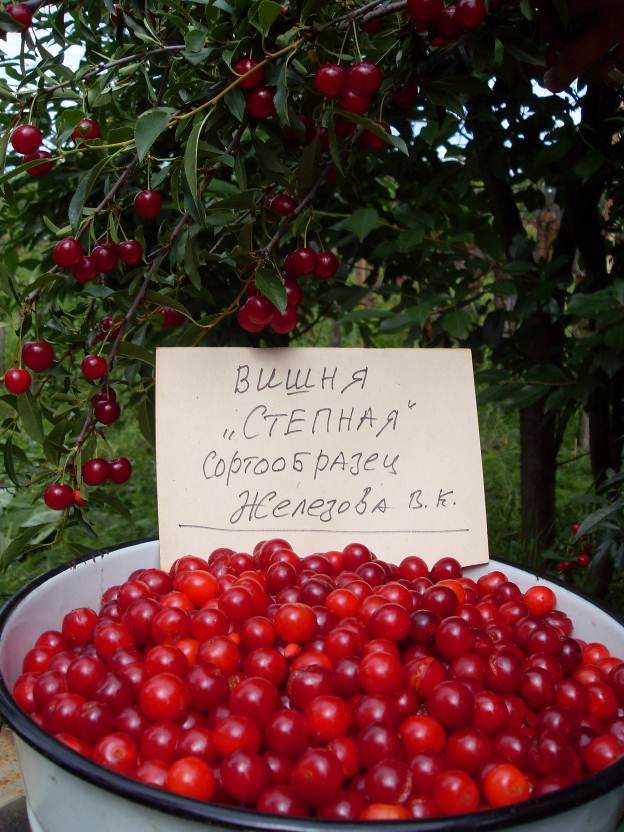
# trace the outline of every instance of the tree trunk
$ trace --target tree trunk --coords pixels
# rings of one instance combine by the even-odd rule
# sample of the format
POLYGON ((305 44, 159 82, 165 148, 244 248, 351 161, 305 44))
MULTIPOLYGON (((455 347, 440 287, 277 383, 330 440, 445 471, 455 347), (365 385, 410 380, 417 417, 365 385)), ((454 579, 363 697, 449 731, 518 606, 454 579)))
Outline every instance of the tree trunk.
POLYGON ((558 447, 555 439, 556 421, 554 415, 544 413, 544 398, 538 402, 522 409, 520 413, 522 525, 522 538, 531 563, 537 565, 539 556, 544 549, 551 545, 554 539, 555 527, 556 493, 556 463, 558 447))

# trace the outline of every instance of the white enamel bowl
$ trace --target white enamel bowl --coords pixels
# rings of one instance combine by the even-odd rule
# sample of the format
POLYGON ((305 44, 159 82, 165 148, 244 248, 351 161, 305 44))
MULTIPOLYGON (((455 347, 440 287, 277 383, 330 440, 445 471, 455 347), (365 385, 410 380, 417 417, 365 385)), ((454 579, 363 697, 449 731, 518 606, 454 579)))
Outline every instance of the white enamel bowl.
MULTIPOLYGON (((20 672, 22 658, 41 631, 58 628, 64 614, 75 606, 98 606, 101 594, 108 586, 122 583, 134 569, 158 566, 158 541, 146 541, 91 556, 73 565, 59 568, 36 579, 10 600, 0 613, 0 713, 16 734, 17 750, 25 785, 28 813, 33 832, 183 832, 205 832, 207 827, 222 830, 272 830, 276 832, 308 832, 312 828, 326 832, 353 832, 354 823, 290 819, 202 803, 157 790, 103 769, 54 740, 20 711, 9 693, 20 672)), ((613 832, 624 807, 624 760, 599 774, 560 792, 506 808, 450 818, 414 822, 368 823, 363 827, 368 832, 382 832, 390 827, 397 832, 464 832, 475 830, 500 830, 530 832, 613 832)), ((559 607, 569 614, 575 623, 575 635, 586 640, 603 642, 615 655, 624 653, 624 625, 607 612, 573 591, 514 567, 491 560, 490 565, 471 568, 466 573, 475 578, 490 569, 500 568, 524 590, 537 582, 552 586, 558 596, 559 607)))

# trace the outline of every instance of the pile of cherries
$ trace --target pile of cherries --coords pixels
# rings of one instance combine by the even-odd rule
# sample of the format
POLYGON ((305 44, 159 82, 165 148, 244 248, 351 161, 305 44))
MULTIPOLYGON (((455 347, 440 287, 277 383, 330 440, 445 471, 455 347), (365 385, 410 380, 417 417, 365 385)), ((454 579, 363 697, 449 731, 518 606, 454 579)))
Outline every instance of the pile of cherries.
POLYGON ((188 555, 175 562, 168 573, 155 568, 135 570, 125 583, 105 590, 99 611, 81 607, 65 614, 60 631, 43 632, 23 660, 23 673, 14 685, 14 700, 38 725, 75 751, 108 768, 149 785, 200 800, 250 808, 279 815, 348 820, 420 819, 509 805, 567 787, 615 762, 624 755, 624 663, 601 645, 572 638, 572 621, 557 606, 550 588, 535 584, 524 593, 499 570, 471 581, 452 557, 443 558, 429 570, 421 558, 409 555, 397 566, 378 560, 365 545, 350 543, 344 550, 299 557, 283 539, 260 542, 251 554, 216 548, 207 560, 188 555))

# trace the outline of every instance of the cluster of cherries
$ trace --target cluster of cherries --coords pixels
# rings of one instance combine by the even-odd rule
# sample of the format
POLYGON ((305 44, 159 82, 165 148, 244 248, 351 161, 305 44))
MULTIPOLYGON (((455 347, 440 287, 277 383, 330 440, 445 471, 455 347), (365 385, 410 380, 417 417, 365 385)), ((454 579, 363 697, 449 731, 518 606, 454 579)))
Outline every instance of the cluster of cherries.
MULTIPOLYGON (((108 480, 117 485, 127 482, 132 473, 132 465, 125 456, 108 461, 102 458, 92 458, 82 465, 82 478, 85 484, 92 486, 100 485, 108 480)), ((81 507, 86 501, 79 490, 65 484, 55 483, 46 487, 44 491, 44 501, 50 509, 59 511, 67 509, 73 504, 81 507)))
POLYGON ((327 280, 334 277, 339 267, 339 260, 333 252, 327 251, 317 252, 307 247, 301 247, 288 254, 284 262, 284 285, 287 297, 287 309, 282 313, 263 295, 259 292, 253 281, 248 288, 248 300, 238 309, 237 318, 242 329, 252 333, 259 333, 268 325, 276 333, 285 334, 291 332, 296 326, 298 319, 297 307, 303 296, 303 291, 298 282, 299 278, 312 276, 319 280, 327 280))
MULTIPOLYGON (((592 543, 581 537, 580 548, 575 556, 562 560, 557 563, 557 571, 563 574, 570 573, 578 567, 585 570, 590 564, 592 559, 592 543)), ((581 527, 580 523, 576 522, 571 525, 570 530, 572 537, 576 536, 581 527)), ((576 548, 573 544, 572 549, 576 548)))
POLYGON ((452 557, 443 558, 429 570, 421 558, 409 555, 397 566, 378 560, 365 545, 350 543, 344 550, 299 557, 284 539, 259 542, 251 554, 219 548, 206 559, 188 555, 175 562, 168 573, 156 568, 135 570, 125 583, 105 590, 99 611, 84 607, 66 613, 60 631, 42 632, 25 658, 13 691, 17 704, 42 728, 75 751, 116 772, 184 796, 281 815, 346 820, 420 819, 508 805, 560 790, 624 757, 624 663, 601 645, 572 638, 572 620, 556 607, 556 595, 544 584, 523 591, 498 570, 471 581, 452 557))
POLYGON ((257 121, 266 119, 275 114, 275 107, 274 98, 276 90, 263 84, 264 78, 264 67, 257 65, 261 62, 249 57, 243 57, 234 65, 233 70, 236 76, 244 76, 237 85, 246 92, 246 111, 249 117, 257 121))
POLYGON ((417 31, 428 31, 433 46, 443 46, 457 39, 465 32, 479 27, 485 20, 486 12, 483 0, 461 0, 445 5, 444 0, 407 0, 407 11, 414 21, 417 31))

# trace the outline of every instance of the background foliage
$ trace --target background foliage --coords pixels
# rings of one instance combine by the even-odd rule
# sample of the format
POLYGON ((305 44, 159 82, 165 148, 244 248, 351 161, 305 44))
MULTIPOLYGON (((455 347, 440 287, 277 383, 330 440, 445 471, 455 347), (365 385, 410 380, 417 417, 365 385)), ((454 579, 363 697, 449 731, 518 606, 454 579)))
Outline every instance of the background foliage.
MULTIPOLYGON (((471 347, 484 403, 481 413, 493 550, 535 566, 567 560, 580 547, 569 538, 568 522, 591 507, 564 508, 571 496, 598 488, 609 506, 621 485, 603 486, 621 461, 624 312, 620 75, 584 78, 570 94, 549 97, 537 83, 548 57, 539 8, 527 0, 488 2, 486 24, 438 47, 406 17, 402 0, 358 6, 349 2, 295 1, 285 10, 272 0, 147 3, 126 1, 120 9, 107 2, 35 7, 35 25, 21 37, 21 53, 0 62, 5 80, 0 80, 3 173, 0 177, 0 288, 5 315, 6 366, 17 366, 21 340, 45 339, 53 343, 58 360, 26 396, 0 395, 0 413, 5 474, 0 572, 8 592, 30 571, 106 543, 150 533, 155 527, 152 470, 153 355, 156 344, 286 344, 290 339, 267 330, 258 337, 241 331, 235 314, 254 271, 269 298, 281 304, 283 258, 300 244, 338 252, 342 266, 333 282, 304 279, 295 343, 471 347), (145 246, 146 262, 81 285, 51 265, 51 247, 66 235, 80 235, 86 249, 105 238, 137 237, 145 246), (366 117, 337 116, 337 104, 317 94, 311 81, 320 64, 339 61, 346 66, 362 58, 379 64, 386 78, 366 117), (123 417, 109 428, 95 425, 89 404, 95 388, 79 372, 85 351, 106 354, 123 417), (230 67, 248 54, 265 62, 265 84, 275 90, 276 115, 258 122, 247 117, 245 95, 230 67), (30 177, 7 143, 13 126, 28 120, 41 128, 56 164, 48 177, 30 177), (89 488, 80 483, 80 463, 91 456, 130 456, 136 472, 127 485, 89 488), (41 491, 57 479, 79 486, 87 504, 57 514, 43 507, 41 491), (140 220, 132 206, 136 192, 149 186, 161 192, 166 204, 157 220, 140 220), (278 222, 266 207, 267 197, 284 190, 296 196, 296 215, 278 222), (85 115, 99 122, 102 138, 78 147, 69 134, 85 115), (358 137, 363 127, 383 136, 382 120, 392 126, 388 144, 373 152, 362 149, 358 137), (163 329, 163 306, 182 312, 185 324, 163 329), (365 14, 382 20, 381 31, 368 34, 361 25, 365 14), (104 340, 96 340, 104 315, 117 321, 104 340), (576 439, 586 413, 588 457, 576 439), (341 135, 350 120, 358 132, 341 135), (557 521, 556 496, 565 504, 557 521), (76 69, 63 62, 71 53, 76 69)), ((566 573, 604 595, 623 548, 599 545, 610 529, 592 525, 598 554, 588 574, 566 573)), ((561 31, 568 25, 564 2, 558 2, 561 31)), ((1 11, 0 27, 15 28, 1 11)))

